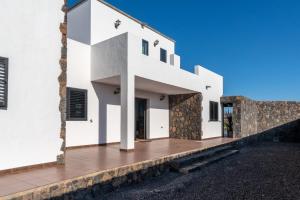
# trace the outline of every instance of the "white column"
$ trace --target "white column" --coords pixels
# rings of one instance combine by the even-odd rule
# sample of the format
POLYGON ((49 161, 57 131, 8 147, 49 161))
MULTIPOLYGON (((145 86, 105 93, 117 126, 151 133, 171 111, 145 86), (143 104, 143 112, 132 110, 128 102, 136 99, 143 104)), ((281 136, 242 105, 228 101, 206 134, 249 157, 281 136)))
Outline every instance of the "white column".
POLYGON ((135 121, 134 123, 135 117, 135 79, 134 75, 130 75, 126 73, 122 73, 124 74, 121 74, 121 146, 121 150, 126 150, 124 151, 132 150, 134 149, 135 135, 134 130, 135 121))

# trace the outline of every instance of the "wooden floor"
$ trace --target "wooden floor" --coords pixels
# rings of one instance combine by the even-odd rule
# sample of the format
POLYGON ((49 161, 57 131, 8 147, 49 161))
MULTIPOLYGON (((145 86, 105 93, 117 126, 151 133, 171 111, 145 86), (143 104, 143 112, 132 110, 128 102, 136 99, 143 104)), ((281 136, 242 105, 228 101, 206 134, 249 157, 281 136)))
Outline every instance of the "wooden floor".
POLYGON ((67 150, 66 157, 66 162, 65 166, 55 166, 39 169, 34 169, 14 174, 4 175, 0 176, 0 197, 24 191, 53 183, 62 181, 81 176, 100 171, 119 167, 148 160, 151 160, 165 156, 199 149, 204 149, 232 142, 235 139, 222 138, 199 141, 172 139, 155 140, 151 142, 137 142, 133 152, 124 152, 119 150, 119 144, 105 146, 89 147, 77 149, 67 150))

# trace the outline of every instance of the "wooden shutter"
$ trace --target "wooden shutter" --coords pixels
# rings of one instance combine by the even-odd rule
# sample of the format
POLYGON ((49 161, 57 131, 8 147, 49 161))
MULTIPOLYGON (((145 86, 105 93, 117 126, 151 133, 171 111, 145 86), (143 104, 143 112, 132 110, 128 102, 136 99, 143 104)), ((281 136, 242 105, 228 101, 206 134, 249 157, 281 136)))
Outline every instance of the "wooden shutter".
POLYGON ((67 88, 67 120, 72 121, 86 121, 87 119, 87 90, 78 89, 72 88, 67 88))
POLYGON ((8 87, 8 60, 9 59, 0 57, 0 109, 7 109, 7 105, 8 87))

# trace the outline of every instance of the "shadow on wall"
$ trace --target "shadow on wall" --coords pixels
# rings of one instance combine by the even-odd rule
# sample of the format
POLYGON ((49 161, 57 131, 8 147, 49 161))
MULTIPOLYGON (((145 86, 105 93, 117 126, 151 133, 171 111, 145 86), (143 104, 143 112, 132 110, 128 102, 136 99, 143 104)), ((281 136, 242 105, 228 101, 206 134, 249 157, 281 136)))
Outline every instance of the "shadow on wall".
POLYGON ((121 120, 117 118, 121 116, 112 116, 113 114, 117 115, 120 110, 120 95, 118 95, 114 94, 114 90, 113 89, 114 87, 103 84, 97 83, 92 83, 95 92, 98 98, 99 108, 98 112, 99 118, 98 122, 99 132, 99 144, 106 144, 104 143, 119 141, 120 139, 120 131, 118 127, 118 122, 121 120), (111 132, 115 132, 113 136, 112 134, 110 139, 108 135, 111 132), (111 118, 114 118, 114 121, 111 121, 111 118), (112 125, 108 125, 109 122, 112 125), (114 129, 115 130, 110 130, 110 129, 114 129))
POLYGON ((264 139, 267 140, 285 142, 295 142, 300 143, 300 119, 293 121, 270 129, 263 132, 260 134, 264 135, 264 139))
POLYGON ((292 129, 296 134, 297 130, 297 121, 300 120, 300 102, 286 101, 255 101, 243 96, 230 96, 228 97, 222 97, 221 101, 223 105, 231 104, 233 107, 233 137, 238 138, 242 138, 257 134, 264 133, 271 131, 280 131, 289 135, 291 135, 292 129))

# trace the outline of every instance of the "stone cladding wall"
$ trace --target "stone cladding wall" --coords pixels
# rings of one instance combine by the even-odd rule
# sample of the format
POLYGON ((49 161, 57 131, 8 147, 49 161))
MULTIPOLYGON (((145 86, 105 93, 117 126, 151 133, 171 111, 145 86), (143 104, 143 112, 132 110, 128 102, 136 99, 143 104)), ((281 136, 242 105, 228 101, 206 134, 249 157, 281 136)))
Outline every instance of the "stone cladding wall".
POLYGON ((62 35, 61 44, 62 42, 61 53, 61 57, 59 61, 61 72, 58 78, 59 86, 59 95, 60 97, 59 110, 61 114, 61 121, 60 138, 61 138, 63 142, 62 143, 61 150, 63 153, 57 156, 57 163, 60 164, 64 164, 65 160, 66 142, 66 95, 67 75, 67 0, 64 0, 63 3, 62 10, 65 14, 64 19, 65 20, 61 23, 59 28, 62 35))
POLYGON ((258 127, 258 131, 261 132, 268 130, 272 128, 280 126, 291 122, 300 119, 300 102, 274 101, 258 101, 257 104, 259 112, 258 115, 259 126, 258 127))
POLYGON ((202 136, 202 97, 201 93, 192 93, 194 94, 169 95, 170 123, 170 138, 184 139, 197 140, 201 140, 202 136))
POLYGON ((243 137, 248 136, 252 134, 257 132, 258 123, 257 118, 258 112, 259 112, 255 101, 245 98, 241 100, 241 133, 243 134, 238 137, 243 137))
POLYGON ((300 134, 299 129, 300 109, 300 102, 284 101, 255 101, 245 97, 239 96, 231 96, 229 97, 222 97, 220 101, 224 104, 232 104, 233 108, 233 137, 237 138, 241 138, 259 133, 268 132, 268 131, 272 132, 276 131, 280 140, 286 140, 285 137, 286 136, 290 142, 293 138, 297 138, 300 134))

